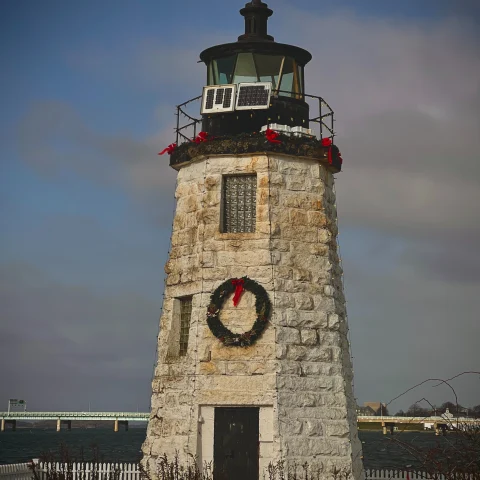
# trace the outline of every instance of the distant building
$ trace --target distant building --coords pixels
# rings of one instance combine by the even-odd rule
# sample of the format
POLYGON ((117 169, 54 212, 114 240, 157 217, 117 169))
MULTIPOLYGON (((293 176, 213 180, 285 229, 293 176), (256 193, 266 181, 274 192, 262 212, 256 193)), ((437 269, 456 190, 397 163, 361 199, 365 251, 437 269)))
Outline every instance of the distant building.
POLYGON ((386 405, 381 403, 382 402, 364 402, 364 407, 369 407, 374 412, 373 415, 380 416, 384 415, 388 415, 388 413, 386 405))
POLYGON ((357 415, 362 416, 375 416, 376 414, 374 410, 371 407, 367 406, 358 406, 357 404, 356 409, 356 411, 357 415))

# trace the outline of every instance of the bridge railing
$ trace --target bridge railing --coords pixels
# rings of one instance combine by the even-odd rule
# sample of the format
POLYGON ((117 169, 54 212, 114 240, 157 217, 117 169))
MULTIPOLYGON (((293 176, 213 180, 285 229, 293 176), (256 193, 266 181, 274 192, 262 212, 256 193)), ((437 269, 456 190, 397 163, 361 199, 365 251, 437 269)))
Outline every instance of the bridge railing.
POLYGON ((19 419, 24 418, 78 418, 83 418, 87 417, 94 418, 106 418, 110 419, 137 418, 141 420, 148 418, 150 414, 146 412, 73 412, 0 412, 0 418, 15 418, 19 419))

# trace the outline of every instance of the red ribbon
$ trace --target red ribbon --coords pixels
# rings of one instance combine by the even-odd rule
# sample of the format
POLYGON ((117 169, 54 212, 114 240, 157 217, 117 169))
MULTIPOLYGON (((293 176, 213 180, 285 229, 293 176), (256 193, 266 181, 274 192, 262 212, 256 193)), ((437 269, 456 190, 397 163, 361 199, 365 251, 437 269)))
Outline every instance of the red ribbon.
POLYGON ((207 132, 201 131, 194 140, 191 140, 194 142, 198 144, 206 141, 209 140, 207 132))
POLYGON ((167 147, 159 153, 157 154, 159 155, 163 155, 166 153, 169 155, 171 155, 176 148, 177 147, 176 143, 171 143, 173 144, 168 145, 168 147, 167 147))
MULTIPOLYGON (((321 141, 322 146, 327 147, 327 153, 328 163, 331 164, 333 163, 332 154, 332 140, 329 138, 323 138, 321 141)), ((343 164, 343 160, 341 156, 341 154, 338 150, 338 154, 337 157, 340 164, 341 165, 343 164)))
POLYGON ((265 132, 266 139, 271 143, 274 143, 278 144, 283 143, 279 140, 276 139, 279 137, 279 133, 273 130, 268 128, 265 132))
POLYGON ((322 146, 327 147, 328 147, 327 152, 328 163, 331 164, 332 164, 332 152, 331 150, 332 142, 330 138, 323 138, 321 141, 322 146))
POLYGON ((233 279, 232 281, 232 285, 235 286, 235 291, 233 299, 233 304, 236 308, 240 300, 240 298, 244 290, 244 279, 233 279))

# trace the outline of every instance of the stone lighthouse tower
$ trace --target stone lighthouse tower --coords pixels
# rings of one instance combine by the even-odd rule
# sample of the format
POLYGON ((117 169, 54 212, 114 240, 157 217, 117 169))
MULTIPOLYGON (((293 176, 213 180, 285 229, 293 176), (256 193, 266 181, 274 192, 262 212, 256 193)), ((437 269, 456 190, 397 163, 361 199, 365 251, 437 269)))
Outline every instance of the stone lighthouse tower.
POLYGON ((284 460, 286 465, 309 463, 311 470, 319 472, 324 479, 333 478, 334 469, 355 480, 363 478, 361 446, 358 441, 341 267, 338 254, 334 174, 340 171, 342 160, 333 140, 333 113, 324 99, 306 93, 303 70, 312 57, 305 49, 278 43, 267 32, 267 20, 273 13, 264 2, 253 0, 240 11, 245 20, 245 31, 236 42, 212 47, 199 54, 207 69, 207 82, 202 95, 178 107, 177 143, 169 146, 170 164, 177 171, 176 206, 169 256, 165 269, 167 275, 158 346, 158 359, 152 387, 151 415, 143 448, 144 465, 155 478, 156 464, 163 454, 186 463, 195 457, 200 465, 213 464, 215 480, 260 480, 269 464, 284 460), (198 101, 201 119, 186 113, 186 107, 198 101))

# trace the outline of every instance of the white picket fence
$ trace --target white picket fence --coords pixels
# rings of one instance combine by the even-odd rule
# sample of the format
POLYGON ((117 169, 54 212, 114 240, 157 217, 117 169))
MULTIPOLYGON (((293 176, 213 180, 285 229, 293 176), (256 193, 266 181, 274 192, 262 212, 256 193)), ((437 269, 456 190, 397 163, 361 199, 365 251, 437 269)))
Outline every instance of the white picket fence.
MULTIPOLYGON (((58 463, 40 463, 34 460, 40 479, 46 479, 47 473, 54 471, 66 474, 67 480, 90 480, 95 473, 98 480, 142 480, 140 469, 138 464, 132 463, 100 463, 96 464, 90 463, 74 463, 70 465, 58 463)), ((366 480, 388 480, 392 479, 415 480, 429 480, 431 477, 422 472, 388 469, 365 469, 365 476, 366 480)), ((31 463, 20 463, 18 464, 0 465, 0 480, 33 480, 33 475, 31 468, 31 463)), ((458 480, 468 480, 469 476, 459 476, 458 480)), ((446 480, 440 475, 435 477, 435 480, 446 480)), ((474 476, 469 477, 473 480, 474 476)))
MULTIPOLYGON (((94 475, 96 480, 141 480, 141 474, 139 465, 132 463, 73 463, 69 464, 63 463, 41 463, 34 461, 36 465, 35 469, 41 479, 46 479, 48 472, 57 472, 63 474, 70 480, 90 480, 94 475)), ((0 465, 0 480, 31 480, 33 477, 31 463, 23 463, 19 464, 0 465)))
POLYGON ((27 480, 32 477, 32 473, 29 467, 30 463, 17 463, 19 464, 14 464, 0 465, 0 480, 27 480))

